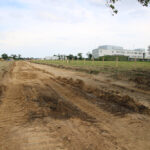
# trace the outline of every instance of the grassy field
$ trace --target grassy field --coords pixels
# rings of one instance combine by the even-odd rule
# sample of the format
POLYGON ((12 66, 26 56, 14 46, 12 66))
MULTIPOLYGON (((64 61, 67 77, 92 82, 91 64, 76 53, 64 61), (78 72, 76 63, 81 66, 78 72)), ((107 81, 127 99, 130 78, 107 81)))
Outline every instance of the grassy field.
POLYGON ((82 60, 74 61, 68 61, 70 62, 59 60, 36 60, 32 62, 43 64, 52 65, 61 66, 72 67, 76 68, 77 67, 85 69, 94 70, 98 72, 115 71, 131 71, 136 70, 145 71, 150 70, 150 62, 140 62, 122 61, 117 61, 119 62, 113 61, 86 61, 82 60))

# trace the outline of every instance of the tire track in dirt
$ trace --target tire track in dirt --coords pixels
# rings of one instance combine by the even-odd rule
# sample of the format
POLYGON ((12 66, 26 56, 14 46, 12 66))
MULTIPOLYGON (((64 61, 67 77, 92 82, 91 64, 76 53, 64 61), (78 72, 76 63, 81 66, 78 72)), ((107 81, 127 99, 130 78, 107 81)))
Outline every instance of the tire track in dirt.
MULTIPOLYGON (((98 121, 98 123, 100 126, 107 128, 106 129, 106 131, 110 134, 108 134, 110 138, 111 139, 117 137, 121 142, 124 140, 125 145, 129 145, 125 142, 128 140, 128 137, 132 137, 132 139, 134 139, 138 136, 139 137, 141 137, 142 132, 147 139, 149 139, 149 137, 148 135, 150 132, 146 127, 144 122, 149 122, 149 117, 142 116, 137 114, 132 113, 128 110, 131 114, 132 115, 127 115, 122 118, 122 116, 119 117, 115 116, 115 117, 110 114, 105 113, 106 110, 97 110, 100 112, 96 114, 95 112, 97 112, 96 106, 93 107, 93 109, 91 104, 89 104, 90 107, 86 108, 87 102, 84 102, 90 99, 94 99, 89 96, 89 98, 85 97, 83 93, 81 95, 82 88, 80 86, 75 89, 74 88, 75 83, 70 83, 72 82, 70 78, 67 79, 65 75, 66 74, 62 73, 62 78, 65 76, 65 77, 62 83, 59 78, 59 76, 55 76, 52 71, 49 75, 53 74, 46 82, 46 83, 48 87, 48 83, 53 86, 56 91, 59 91, 59 94, 63 95, 67 100, 68 98, 70 102, 71 101, 81 109, 85 111, 87 113, 95 117, 98 121), (139 124, 136 126, 141 126, 143 131, 137 127, 134 126, 136 124, 139 124), (135 124, 132 127, 132 125, 130 126, 129 124, 135 124), (101 126, 100 124, 100 122, 103 122, 101 126), (91 107, 91 110, 87 110, 90 108, 91 107), (71 85, 67 86, 69 85, 68 84, 73 84, 71 85), (76 89, 79 88, 79 90, 76 89), (65 79, 65 83, 64 81, 65 79)), ((142 139, 135 142, 135 141, 130 139, 135 145, 129 146, 129 150, 132 146, 140 149, 142 148, 140 147, 136 146, 141 143, 139 142, 144 142, 142 139)), ((150 147, 147 144, 143 144, 148 146, 144 147, 147 149, 146 147, 150 147)), ((42 67, 40 65, 39 68, 37 66, 37 70, 42 67)), ((110 107, 114 107, 115 110, 116 108, 116 106, 112 106, 110 107)), ((123 111, 120 107, 119 111, 123 111)), ((132 104, 132 98, 131 100, 131 106, 132 104)), ((61 73, 61 68, 60 70, 60 75, 61 73)), ((45 72, 48 74, 48 71, 45 72)), ((40 71, 42 71, 41 68, 40 71)), ((108 98, 111 99, 111 97, 108 98)), ((103 104, 106 105, 106 104, 107 103, 103 104)), ((115 140, 114 144, 116 142, 115 140)))
POLYGON ((57 78, 61 74, 62 77, 70 79, 68 78, 72 77, 74 79, 78 79, 83 80, 86 84, 91 86, 92 87, 97 87, 103 90, 107 91, 109 90, 113 92, 117 92, 119 94, 123 95, 127 95, 134 98, 137 102, 141 103, 150 108, 150 103, 149 99, 150 95, 150 91, 144 91, 141 89, 135 87, 135 84, 131 83, 133 82, 119 80, 115 80, 109 77, 102 75, 104 74, 95 75, 91 75, 86 73, 73 71, 72 70, 68 70, 59 68, 54 68, 50 66, 45 65, 33 64, 34 63, 30 64, 35 68, 35 67, 39 69, 44 72, 46 72, 53 75, 54 77, 54 74, 57 78))
POLYGON ((3 102, 0 108, 0 131, 1 135, 0 140, 0 146, 2 150, 26 150, 35 149, 39 150, 46 149, 64 149, 62 150, 69 149, 98 149, 99 146, 102 146, 106 148, 112 146, 117 147, 110 144, 108 145, 100 135, 97 129, 91 126, 91 123, 83 120, 89 117, 85 116, 83 112, 80 112, 80 110, 68 103, 63 101, 51 88, 44 85, 42 80, 48 77, 39 72, 33 70, 29 65, 23 62, 17 62, 15 67, 11 74, 7 76, 8 79, 6 83, 7 89, 3 96, 3 102), (61 103, 56 101, 60 98, 61 103), (75 114, 71 114, 75 111, 75 114), (68 114, 71 115, 68 118, 68 114), (83 114, 83 119, 81 118, 83 114), (99 141, 104 141, 100 143, 99 141), (90 130, 89 125, 91 128, 90 130))
POLYGON ((32 149, 40 150, 92 150, 113 150, 117 149, 124 150, 133 149, 142 150, 140 149, 148 150, 150 146, 149 142, 150 138, 149 129, 150 121, 148 116, 142 115, 135 113, 128 114, 124 116, 117 116, 108 111, 103 109, 96 104, 96 98, 89 95, 91 94, 84 93, 80 88, 62 81, 55 76, 53 72, 44 71, 39 68, 37 68, 29 63, 20 61, 16 63, 13 69, 5 78, 6 89, 3 94, 2 100, 2 104, 0 104, 0 150, 34 150, 32 149))
POLYGON ((20 77, 20 71, 23 71, 21 65, 25 64, 20 63, 19 67, 17 62, 17 66, 14 69, 12 73, 13 74, 9 76, 9 82, 5 83, 7 86, 7 91, 4 93, 2 101, 3 101, 2 105, 0 107, 0 135, 1 133, 0 140, 0 149, 3 150, 18 150, 43 149, 62 149, 61 143, 55 138, 48 135, 48 128, 45 128, 43 124, 41 123, 36 123, 34 126, 29 122, 30 112, 36 112, 40 111, 40 109, 34 102, 30 101, 27 100, 27 96, 34 96, 31 90, 29 88, 28 93, 24 92, 27 90, 25 85, 23 83, 22 85, 24 79, 28 82, 33 74, 28 73, 23 74, 22 73, 20 77), (41 138, 46 137, 43 139, 41 138), (35 134, 34 136, 32 135, 35 134))

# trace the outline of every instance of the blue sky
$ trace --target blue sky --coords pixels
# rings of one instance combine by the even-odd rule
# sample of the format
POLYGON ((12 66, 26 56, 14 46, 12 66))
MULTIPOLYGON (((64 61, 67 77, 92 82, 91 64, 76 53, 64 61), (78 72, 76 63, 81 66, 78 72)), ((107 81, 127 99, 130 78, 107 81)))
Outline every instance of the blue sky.
POLYGON ((77 54, 79 51, 85 54, 100 45, 109 44, 117 45, 122 46, 127 49, 140 48, 147 48, 150 43, 150 8, 143 7, 135 0, 122 0, 116 4, 116 6, 120 12, 113 17, 110 9, 106 5, 106 0, 0 0, 0 55, 5 52, 5 53, 12 54, 16 53, 26 57, 43 57, 55 54, 77 54))

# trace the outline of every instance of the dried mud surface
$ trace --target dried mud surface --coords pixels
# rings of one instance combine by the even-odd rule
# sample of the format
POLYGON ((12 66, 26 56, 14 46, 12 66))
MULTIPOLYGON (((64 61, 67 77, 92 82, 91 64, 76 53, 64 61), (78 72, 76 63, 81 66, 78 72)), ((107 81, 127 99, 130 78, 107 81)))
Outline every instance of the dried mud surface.
POLYGON ((113 79, 100 75, 92 75, 81 72, 75 72, 71 70, 67 70, 60 68, 56 68, 49 66, 34 64, 28 62, 18 61, 12 67, 3 77, 0 88, 0 150, 79 150, 146 150, 150 150, 150 92, 135 88, 130 82, 114 81, 113 79))

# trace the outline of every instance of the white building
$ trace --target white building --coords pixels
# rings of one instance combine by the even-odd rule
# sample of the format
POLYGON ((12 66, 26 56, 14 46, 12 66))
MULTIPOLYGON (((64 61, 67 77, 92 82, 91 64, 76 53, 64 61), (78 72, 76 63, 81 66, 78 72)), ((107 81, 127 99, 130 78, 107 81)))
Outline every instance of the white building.
POLYGON ((145 49, 137 49, 131 50, 123 49, 123 47, 110 45, 102 45, 104 46, 99 46, 98 48, 93 50, 92 53, 94 58, 97 58, 103 56, 115 56, 113 55, 122 56, 128 56, 130 58, 137 58, 141 59, 150 57, 150 54, 146 53, 145 54, 145 49))
POLYGON ((47 60, 58 60, 60 58, 57 56, 48 56, 43 59, 47 60))
POLYGON ((150 59, 150 52, 149 50, 146 54, 145 58, 148 59, 150 59))
POLYGON ((65 55, 56 55, 52 56, 48 56, 43 59, 47 60, 66 60, 67 58, 67 56, 65 55))

